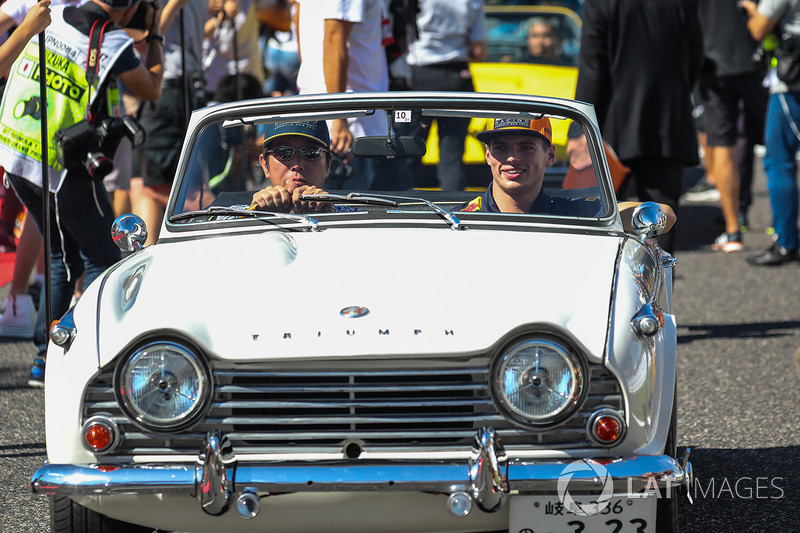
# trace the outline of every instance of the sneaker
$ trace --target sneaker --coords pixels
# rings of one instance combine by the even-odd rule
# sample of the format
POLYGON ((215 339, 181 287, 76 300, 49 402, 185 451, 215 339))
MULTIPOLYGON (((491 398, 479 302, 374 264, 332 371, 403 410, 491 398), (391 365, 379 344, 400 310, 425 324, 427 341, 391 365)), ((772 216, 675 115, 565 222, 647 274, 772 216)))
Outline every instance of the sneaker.
POLYGON ((4 312, 0 317, 0 337, 10 337, 26 339, 32 339, 36 320, 36 310, 31 296, 27 294, 9 294, 6 299, 4 312))
POLYGON ((758 266, 773 266, 780 265, 798 260, 798 249, 788 250, 775 242, 770 248, 759 254, 747 257, 747 263, 758 266))
POLYGON ((712 250, 721 250, 727 253, 742 251, 743 247, 741 233, 742 232, 738 231, 733 233, 728 233, 724 232, 720 235, 717 238, 712 246, 712 250))
POLYGON ((694 185, 685 191, 683 198, 684 200, 690 202, 708 202, 717 201, 721 198, 719 192, 716 187, 708 183, 705 177, 703 177, 694 185))
POLYGON ((44 388, 45 368, 46 361, 42 358, 36 358, 31 368, 28 382, 28 386, 34 388, 44 388))

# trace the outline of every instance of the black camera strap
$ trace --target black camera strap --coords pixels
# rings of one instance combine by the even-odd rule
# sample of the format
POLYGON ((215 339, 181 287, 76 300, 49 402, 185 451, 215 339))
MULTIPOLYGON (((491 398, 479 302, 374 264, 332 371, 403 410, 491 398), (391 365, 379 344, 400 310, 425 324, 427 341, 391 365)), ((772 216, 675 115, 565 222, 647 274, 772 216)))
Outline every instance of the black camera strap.
MULTIPOLYGON (((89 36, 90 40, 87 58, 86 69, 86 79, 88 83, 88 101, 91 103, 88 111, 88 120, 91 124, 103 98, 96 98, 94 102, 91 102, 91 95, 92 87, 99 77, 100 63, 100 51, 104 34, 108 26, 113 24, 110 20, 106 20, 98 30, 101 20, 95 20, 91 28, 89 36)), ((98 95, 102 88, 98 87, 98 95)))

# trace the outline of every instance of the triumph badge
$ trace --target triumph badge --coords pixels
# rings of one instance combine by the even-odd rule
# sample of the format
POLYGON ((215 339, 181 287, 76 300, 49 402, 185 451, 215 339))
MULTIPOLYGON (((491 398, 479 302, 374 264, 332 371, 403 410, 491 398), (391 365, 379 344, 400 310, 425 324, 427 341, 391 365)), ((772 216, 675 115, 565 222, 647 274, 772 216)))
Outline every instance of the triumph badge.
POLYGON ((360 306, 350 306, 342 309, 340 312, 340 316, 347 318, 357 318, 362 317, 367 315, 371 312, 368 308, 360 306))

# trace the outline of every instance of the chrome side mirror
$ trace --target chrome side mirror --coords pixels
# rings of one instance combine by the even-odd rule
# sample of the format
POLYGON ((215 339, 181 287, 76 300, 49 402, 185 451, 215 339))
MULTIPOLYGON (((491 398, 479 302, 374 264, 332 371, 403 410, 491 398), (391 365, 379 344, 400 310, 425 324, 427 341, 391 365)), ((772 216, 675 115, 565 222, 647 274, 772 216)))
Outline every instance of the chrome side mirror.
POLYGON ((139 216, 132 214, 126 214, 120 216, 112 223, 111 234, 113 242, 123 251, 130 252, 142 250, 148 234, 146 226, 144 222, 139 216))
POLYGON ((655 202, 648 201, 637 206, 632 215, 632 226, 636 235, 641 242, 655 237, 663 233, 667 223, 667 217, 665 211, 655 202))

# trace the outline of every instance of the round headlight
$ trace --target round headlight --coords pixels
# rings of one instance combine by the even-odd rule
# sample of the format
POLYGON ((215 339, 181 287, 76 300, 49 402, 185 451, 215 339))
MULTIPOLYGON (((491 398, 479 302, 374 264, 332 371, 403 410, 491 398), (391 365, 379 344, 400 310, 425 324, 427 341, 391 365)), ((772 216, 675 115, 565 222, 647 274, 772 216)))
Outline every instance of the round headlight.
POLYGON ((183 346, 169 342, 162 342, 148 345, 133 353, 120 370, 118 389, 122 403, 133 418, 146 427, 157 430, 173 429, 191 422, 194 415, 201 411, 209 394, 210 382, 206 371, 199 358, 183 346))
POLYGON ((545 426, 557 423, 574 412, 580 402, 584 386, 585 373, 580 359, 557 341, 549 339, 529 339, 512 346, 495 364, 494 379, 495 398, 508 417, 519 423, 530 426, 545 426))

